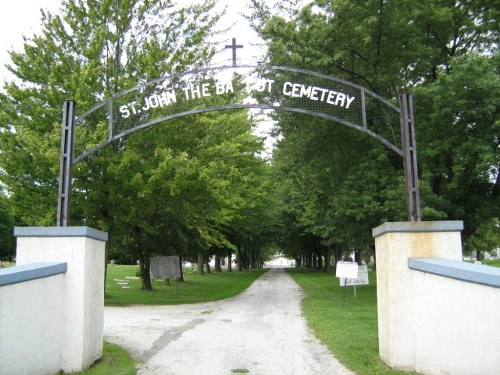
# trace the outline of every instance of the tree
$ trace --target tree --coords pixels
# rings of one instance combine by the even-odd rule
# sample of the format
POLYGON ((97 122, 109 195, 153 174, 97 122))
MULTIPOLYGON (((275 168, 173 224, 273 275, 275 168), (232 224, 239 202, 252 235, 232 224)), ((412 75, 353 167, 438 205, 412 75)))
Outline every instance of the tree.
POLYGON ((419 1, 343 0, 335 1, 315 0, 300 8, 287 6, 286 2, 278 2, 279 13, 267 8, 263 1, 253 0, 254 12, 252 18, 255 28, 268 43, 270 57, 274 63, 304 67, 313 67, 318 71, 340 77, 359 84, 387 98, 395 98, 402 89, 410 87, 426 79, 435 79, 439 66, 447 67, 452 57, 466 54, 471 51, 495 51, 499 38, 499 29, 497 24, 499 9, 497 2, 490 0, 471 1, 429 0, 419 1))
POLYGON ((286 230, 297 242, 297 236, 310 241, 305 249, 306 253, 326 258, 326 264, 330 265, 331 250, 341 243, 346 250, 352 251, 368 249, 372 242, 370 229, 386 218, 401 218, 404 214, 404 198, 403 177, 401 171, 393 168, 385 150, 374 141, 343 127, 339 127, 327 122, 309 120, 307 124, 303 123, 288 131, 282 123, 284 138, 278 145, 273 162, 283 195, 284 207, 283 217, 294 220, 295 225, 286 225, 286 230), (294 227, 299 233, 289 233, 294 227))
MULTIPOLYGON (((481 53, 473 78, 486 70, 492 85, 497 85, 498 66, 495 55, 498 48, 498 3, 487 0, 475 2, 461 1, 327 1, 317 0, 301 8, 278 7, 280 13, 274 12, 259 1, 254 1, 254 26, 269 45, 268 61, 274 65, 290 65, 315 70, 355 82, 395 102, 399 93, 408 90, 415 92, 417 135, 417 147, 422 157, 420 161, 423 212, 427 219, 459 217, 467 211, 471 214, 465 216, 465 239, 472 236, 480 221, 489 222, 492 214, 480 207, 488 206, 497 212, 498 142, 496 125, 498 118, 496 91, 481 79, 470 85, 471 76, 466 76, 466 63, 460 71, 456 66, 462 57, 474 65, 472 52, 481 53), (460 156, 447 159, 450 171, 463 177, 466 184, 458 183, 458 178, 438 195, 430 176, 444 170, 447 161, 431 163, 425 153, 447 155, 439 150, 442 146, 450 155, 459 152, 460 156), (442 131, 443 123, 469 133, 462 148, 458 140, 445 141, 449 134, 442 131), (490 92, 471 102, 465 103, 468 93, 458 86, 465 81, 478 95, 484 90, 490 92), (450 95, 445 82, 455 81, 454 93, 450 95), (461 106, 471 109, 465 117, 461 106), (475 191, 470 197, 466 197, 470 188, 475 191), (476 121, 489 125, 476 126, 476 121), (457 80, 449 78, 456 73, 457 80), (462 213, 455 214, 460 206, 462 213)), ((274 161, 282 171, 279 177, 285 188, 287 217, 296 221, 295 227, 305 235, 318 236, 324 245, 340 243, 347 249, 371 246, 369 226, 374 226, 388 220, 400 220, 402 211, 400 193, 402 169, 400 160, 376 145, 354 138, 351 132, 325 127, 319 121, 278 113, 277 133, 283 137, 274 161)))
MULTIPOLYGON (((68 98, 75 99, 81 109, 90 108, 103 99, 135 85, 182 69, 189 69, 204 64, 213 52, 213 48, 206 40, 217 18, 208 15, 214 4, 208 1, 202 5, 177 10, 171 1, 151 1, 145 2, 133 0, 109 1, 81 1, 69 0, 62 3, 60 16, 42 11, 42 33, 26 40, 23 52, 10 52, 12 63, 9 68, 18 79, 5 85, 5 94, 0 97, 0 106, 3 119, 0 146, 2 153, 2 180, 12 195, 13 209, 19 223, 25 225, 49 225, 54 223, 60 134, 61 103, 68 98)), ((94 164, 90 162, 81 170, 91 176, 94 164)), ((102 202, 87 202, 99 206, 102 202)), ((95 173, 100 174, 103 168, 98 168, 95 173)), ((78 169, 74 175, 79 180, 78 169)))
POLYGON ((448 69, 450 74, 439 74, 436 81, 415 88, 415 94, 419 99, 416 109, 420 114, 419 120, 424 126, 419 127, 419 146, 423 177, 436 197, 434 208, 446 213, 446 219, 461 220, 465 221, 464 236, 466 248, 469 251, 469 239, 486 234, 485 227, 493 228, 500 209, 500 98, 497 88, 500 83, 500 76, 498 71, 500 60, 498 56, 486 56, 470 53, 451 60, 448 69))
MULTIPOLYGON (((60 16, 42 11, 42 33, 26 40, 23 51, 11 51, 12 64, 8 67, 17 79, 5 85, 5 93, 0 96, 0 114, 1 118, 0 145, 2 156, 0 163, 1 179, 10 195, 17 225, 52 225, 55 219, 60 133, 61 103, 68 98, 75 99, 79 108, 85 109, 125 89, 184 69, 188 70, 203 65, 213 54, 214 48, 207 40, 219 16, 211 13, 215 2, 209 0, 202 4, 179 9, 170 1, 149 1, 123 0, 119 1, 69 0, 62 3, 60 16)), ((121 204, 115 190, 126 184, 121 175, 111 173, 126 143, 122 140, 82 162, 74 169, 75 191, 73 222, 96 227, 110 232, 110 245, 127 244, 134 248, 131 238, 144 238, 144 229, 127 233, 116 230, 113 204, 121 204)), ((94 118, 97 126, 105 121, 103 116, 94 118)))
POLYGON ((0 259, 7 259, 12 260, 14 253, 14 241, 13 232, 14 220, 9 204, 8 198, 1 194, 0 195, 0 259))

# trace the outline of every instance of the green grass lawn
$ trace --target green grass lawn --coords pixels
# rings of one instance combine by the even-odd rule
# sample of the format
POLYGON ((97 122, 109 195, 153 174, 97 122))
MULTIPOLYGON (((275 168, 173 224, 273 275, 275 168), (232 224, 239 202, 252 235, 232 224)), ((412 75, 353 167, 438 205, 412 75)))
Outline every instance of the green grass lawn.
POLYGON ((141 290, 141 279, 135 279, 137 271, 137 266, 117 265, 108 265, 105 298, 105 305, 166 305, 195 303, 213 301, 232 297, 244 291, 256 279, 267 271, 263 269, 254 269, 242 272, 238 271, 228 272, 214 272, 210 274, 198 275, 192 271, 184 274, 185 282, 177 283, 174 279, 170 280, 171 285, 167 285, 161 280, 154 280, 154 292, 141 290), (119 285, 126 281, 128 285, 119 285))
POLYGON ((332 274, 303 269, 287 269, 295 281, 305 290, 306 296, 303 302, 303 312, 316 337, 328 347, 340 362, 358 375, 393 374, 408 374, 408 373, 391 370, 380 360, 378 350, 376 291, 376 277, 375 272, 369 272, 370 285, 357 286, 357 300, 353 294, 353 287, 347 287, 345 306, 343 301, 344 297, 344 288, 339 285, 339 279, 332 274))
POLYGON ((483 260, 483 263, 490 266, 499 267, 500 269, 500 260, 483 260))
POLYGON ((90 368, 78 374, 87 375, 135 375, 136 373, 135 365, 134 361, 127 351, 123 350, 120 346, 104 342, 103 355, 102 359, 93 364, 90 368))

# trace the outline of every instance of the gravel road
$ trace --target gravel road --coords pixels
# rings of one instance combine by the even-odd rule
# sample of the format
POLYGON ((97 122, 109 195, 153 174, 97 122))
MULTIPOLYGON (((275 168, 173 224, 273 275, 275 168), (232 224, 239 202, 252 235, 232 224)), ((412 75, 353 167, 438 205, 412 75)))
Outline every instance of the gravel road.
POLYGON ((198 304, 167 306, 106 307, 104 315, 104 335, 108 341, 122 346, 141 362, 138 375, 229 375, 241 373, 252 375, 308 375, 353 374, 340 364, 335 358, 310 332, 302 315, 300 305, 303 294, 300 288, 284 270, 272 269, 259 278, 243 293, 238 296, 221 301, 198 304))

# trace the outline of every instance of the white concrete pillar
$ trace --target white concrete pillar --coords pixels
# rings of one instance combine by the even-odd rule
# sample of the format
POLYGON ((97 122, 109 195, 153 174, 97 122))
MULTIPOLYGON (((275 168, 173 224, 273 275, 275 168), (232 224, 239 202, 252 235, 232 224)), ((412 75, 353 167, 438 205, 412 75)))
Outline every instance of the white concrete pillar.
POLYGON ((102 356, 103 335, 104 279, 105 255, 105 244, 108 237, 106 233, 87 227, 15 227, 14 234, 17 238, 17 251, 16 258, 17 266, 37 262, 67 262, 67 271, 64 275, 63 297, 61 301, 63 305, 62 332, 61 355, 62 371, 67 372, 73 372, 82 371, 102 356))
POLYGON ((445 258, 455 260, 462 260, 461 232, 463 225, 463 221, 437 221, 435 222, 389 222, 373 229, 372 234, 375 239, 377 278, 377 304, 378 318, 379 352, 382 360, 389 366, 393 368, 408 371, 415 371, 415 354, 414 313, 410 272, 408 265, 408 258, 445 258))

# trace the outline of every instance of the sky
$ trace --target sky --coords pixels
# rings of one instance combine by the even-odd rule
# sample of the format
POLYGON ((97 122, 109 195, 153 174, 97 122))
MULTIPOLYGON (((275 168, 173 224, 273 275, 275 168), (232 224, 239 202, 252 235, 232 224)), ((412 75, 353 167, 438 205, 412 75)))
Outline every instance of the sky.
MULTIPOLYGON (((7 1, 0 2, 0 92, 4 82, 13 80, 12 74, 5 68, 5 64, 10 64, 10 58, 7 52, 11 50, 20 51, 24 47, 23 35, 30 37, 34 34, 39 34, 41 30, 41 8, 49 11, 53 14, 58 14, 61 4, 61 0, 19 0, 7 1)), ((217 0, 217 9, 222 9, 227 6, 226 15, 222 18, 219 28, 224 29, 229 29, 227 33, 218 36, 217 41, 221 50, 214 58, 212 65, 231 65, 232 51, 223 47, 232 43, 232 37, 236 38, 236 43, 244 47, 237 50, 238 64, 256 64, 264 55, 263 42, 249 25, 247 20, 243 17, 242 13, 249 13, 248 6, 250 0, 217 0)), ((272 125, 268 118, 264 115, 255 130, 256 134, 266 138, 266 149, 271 151, 275 140, 269 136, 269 131, 272 125)), ((182 4, 193 3, 203 0, 172 0, 182 4)), ((268 0, 271 4, 274 0, 268 0)))
POLYGON ((41 16, 40 9, 42 8, 50 10, 52 12, 57 12, 60 5, 60 0, 15 0, 13 1, 2 1, 0 8, 0 78, 2 83, 6 78, 10 78, 10 74, 4 67, 5 64, 10 63, 10 59, 7 52, 12 49, 17 50, 21 50, 23 43, 23 35, 30 36, 35 32, 39 33, 41 16))
MULTIPOLYGON (((6 51, 13 49, 17 51, 21 50, 23 45, 23 35, 30 36, 40 32, 41 15, 40 8, 47 9, 52 13, 58 14, 61 0, 15 0, 11 1, 2 1, 0 7, 0 84, 11 77, 10 72, 3 66, 11 61, 6 51)), ((256 33, 251 29, 241 14, 249 11, 245 8, 249 2, 248 0, 218 0, 218 7, 228 6, 227 13, 221 23, 221 27, 231 29, 226 35, 220 37, 221 45, 231 44, 231 38, 235 37, 238 44, 242 44, 244 48, 238 50, 238 55, 249 64, 249 60, 257 60, 262 52, 258 45, 263 45, 256 33)), ((231 58, 231 51, 227 50, 217 55, 216 59, 224 60, 231 58)), ((176 0, 180 3, 195 2, 198 0, 176 0)))

